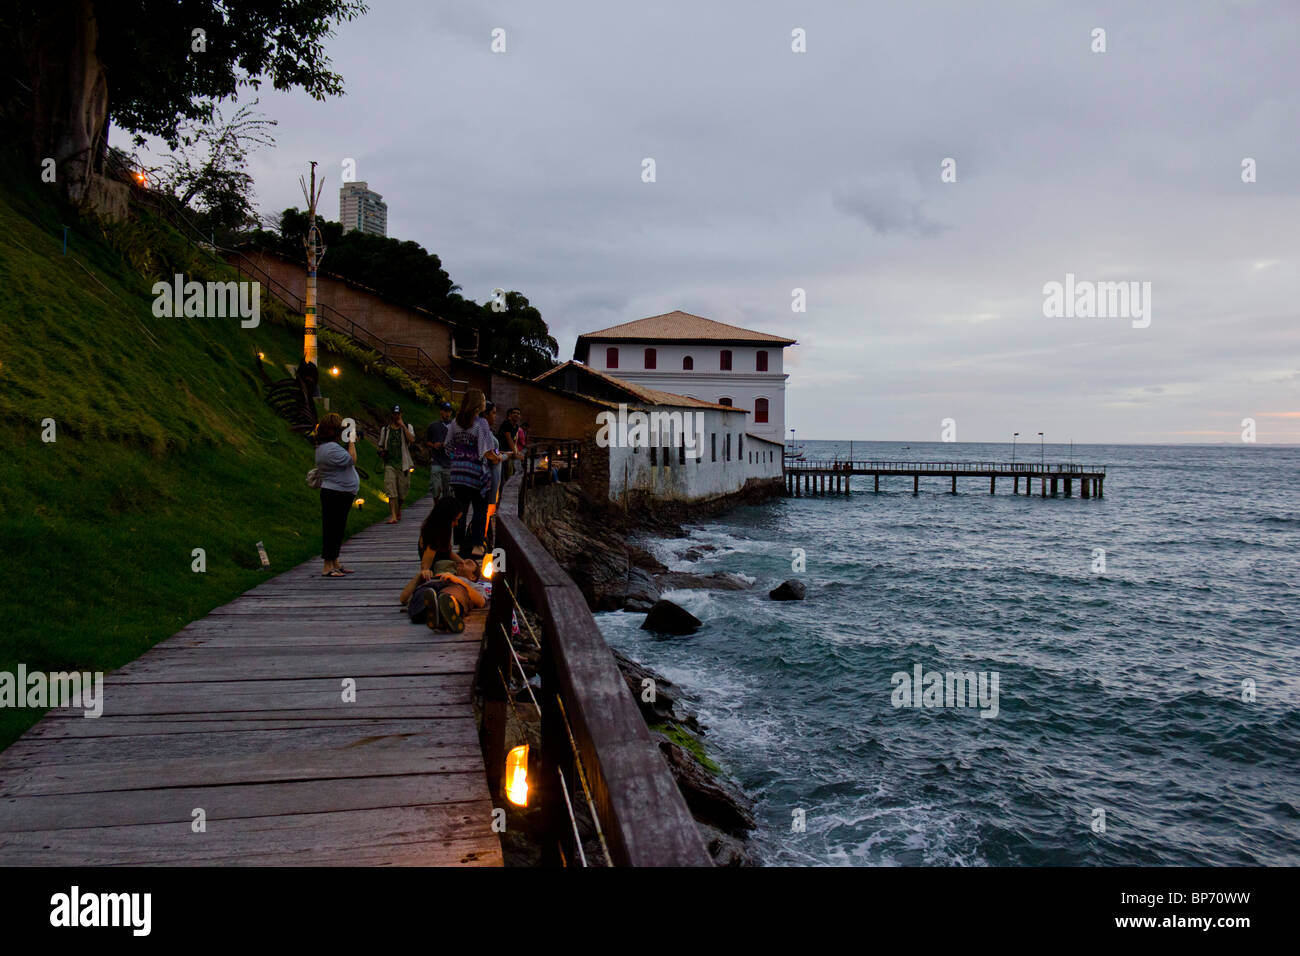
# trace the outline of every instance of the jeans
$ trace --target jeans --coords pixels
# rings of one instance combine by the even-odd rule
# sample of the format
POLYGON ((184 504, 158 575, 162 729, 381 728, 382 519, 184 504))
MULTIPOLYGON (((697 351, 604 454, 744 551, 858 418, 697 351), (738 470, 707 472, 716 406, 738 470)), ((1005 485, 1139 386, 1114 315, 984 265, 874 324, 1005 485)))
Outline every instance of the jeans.
POLYGON ((353 493, 320 488, 322 519, 322 557, 326 562, 338 559, 348 516, 355 498, 353 493))
POLYGON ((483 545, 486 528, 486 500, 478 488, 462 485, 452 485, 452 491, 464 510, 458 520, 453 534, 454 540, 459 542, 459 555, 463 558, 469 558, 473 549, 483 545), (472 518, 469 517, 472 507, 472 518), (465 526, 468 518, 468 528, 465 526))

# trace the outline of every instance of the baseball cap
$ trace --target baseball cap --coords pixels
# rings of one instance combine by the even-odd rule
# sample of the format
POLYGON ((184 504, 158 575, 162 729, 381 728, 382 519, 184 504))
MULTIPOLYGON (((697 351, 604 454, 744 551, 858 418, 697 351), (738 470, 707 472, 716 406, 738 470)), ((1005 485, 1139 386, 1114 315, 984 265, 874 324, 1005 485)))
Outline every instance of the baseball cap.
POLYGON ((396 414, 401 412, 401 408, 400 405, 394 405, 392 408, 392 413, 396 414))
POLYGON ((453 406, 448 402, 444 401, 439 403, 438 403, 437 407, 442 410, 453 410, 453 406))

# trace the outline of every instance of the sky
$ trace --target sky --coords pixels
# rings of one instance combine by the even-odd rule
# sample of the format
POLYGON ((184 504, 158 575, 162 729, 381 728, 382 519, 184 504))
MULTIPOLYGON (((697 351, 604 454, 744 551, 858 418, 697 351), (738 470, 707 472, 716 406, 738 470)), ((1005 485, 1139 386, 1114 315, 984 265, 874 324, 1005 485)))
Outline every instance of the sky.
POLYGON ((1239 0, 1159 2, 748 2, 631 4, 372 0, 369 14, 340 26, 325 48, 348 93, 319 104, 299 91, 259 90, 259 110, 277 121, 275 149, 258 152, 250 165, 264 213, 303 203, 297 179, 313 158, 328 178, 321 212, 334 219, 343 160, 389 204, 389 234, 434 251, 467 296, 484 302, 496 286, 523 292, 542 313, 568 360, 578 333, 677 309, 799 340, 787 353, 787 425, 808 439, 939 441, 947 418, 958 441, 999 441, 1044 431, 1048 443, 1240 442, 1249 417, 1258 443, 1300 443, 1300 55, 1300 3, 1239 0), (1150 283, 1149 318, 1044 316, 1045 284, 1085 281, 1150 283), (806 312, 793 311, 795 289, 805 290, 806 312), (505 52, 493 52, 493 30, 504 30, 505 52), (1254 160, 1255 182, 1242 182, 1245 159, 1254 160), (643 182, 644 159, 654 159, 654 182, 643 182), (953 159, 956 181, 943 181, 944 160, 953 159))

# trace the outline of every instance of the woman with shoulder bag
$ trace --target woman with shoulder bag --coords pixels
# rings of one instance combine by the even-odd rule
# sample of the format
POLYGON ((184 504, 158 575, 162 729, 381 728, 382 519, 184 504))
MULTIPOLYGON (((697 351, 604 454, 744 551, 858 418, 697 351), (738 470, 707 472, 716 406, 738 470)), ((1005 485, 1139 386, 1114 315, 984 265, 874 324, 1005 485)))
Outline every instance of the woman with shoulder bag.
POLYGON ((458 414, 448 426, 446 446, 451 458, 450 481, 452 491, 464 510, 456 525, 456 537, 459 543, 459 555, 463 558, 482 553, 487 517, 486 493, 491 479, 490 466, 501 460, 487 421, 480 416, 487 404, 483 392, 476 388, 468 388, 464 396, 458 414), (466 528, 466 515, 472 509, 472 516, 466 528))
POLYGON ((355 572, 341 566, 338 560, 347 519, 358 490, 360 480, 355 467, 356 457, 355 440, 348 441, 346 449, 341 442, 342 418, 338 413, 330 413, 321 420, 316 429, 317 447, 315 457, 321 500, 323 577, 341 577, 355 572))

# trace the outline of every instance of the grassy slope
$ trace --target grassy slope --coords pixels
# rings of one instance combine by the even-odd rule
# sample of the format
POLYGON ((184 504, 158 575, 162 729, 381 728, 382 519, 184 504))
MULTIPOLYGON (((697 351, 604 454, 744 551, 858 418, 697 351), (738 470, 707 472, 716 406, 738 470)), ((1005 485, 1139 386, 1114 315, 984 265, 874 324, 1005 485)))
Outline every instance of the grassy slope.
MULTIPOLYGON (((300 356, 301 336, 292 317, 263 303, 261 326, 242 330, 237 319, 163 319, 152 316, 152 282, 181 270, 191 279, 230 277, 158 222, 108 226, 80 222, 51 201, 46 189, 15 170, 0 170, 0 401, 0 539, 4 584, 0 602, 0 670, 112 670, 265 578, 254 543, 263 540, 275 574, 320 553, 319 502, 304 481, 314 450, 267 407, 253 367, 260 350, 274 379, 288 376, 284 366, 300 356), (57 442, 43 443, 40 422, 47 417, 57 421, 57 442), (191 551, 206 549, 207 573, 193 573, 191 551), (61 255, 62 223, 70 224, 68 256, 61 255)), ((321 365, 342 370, 321 384, 333 410, 374 422, 384 408, 400 402, 417 429, 434 418, 430 407, 347 356, 322 352, 321 365)), ((348 520, 350 533, 383 517, 382 469, 373 445, 359 446, 366 506, 348 520)), ((41 716, 39 710, 0 709, 0 747, 5 747, 41 716)), ((424 494, 428 475, 416 471, 411 496, 424 494)))

